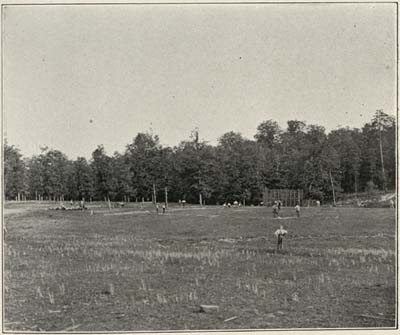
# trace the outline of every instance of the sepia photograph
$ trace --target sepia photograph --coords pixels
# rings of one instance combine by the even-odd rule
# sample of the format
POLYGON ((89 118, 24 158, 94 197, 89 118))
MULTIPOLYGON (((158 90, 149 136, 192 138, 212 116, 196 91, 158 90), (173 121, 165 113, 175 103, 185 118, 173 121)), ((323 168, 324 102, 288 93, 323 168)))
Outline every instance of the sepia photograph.
POLYGON ((2 242, 2 333, 222 332, 333 330, 398 330, 397 214, 398 4, 394 2, 331 2, 63 3, 10 1, 1 5, 1 22, 2 242))

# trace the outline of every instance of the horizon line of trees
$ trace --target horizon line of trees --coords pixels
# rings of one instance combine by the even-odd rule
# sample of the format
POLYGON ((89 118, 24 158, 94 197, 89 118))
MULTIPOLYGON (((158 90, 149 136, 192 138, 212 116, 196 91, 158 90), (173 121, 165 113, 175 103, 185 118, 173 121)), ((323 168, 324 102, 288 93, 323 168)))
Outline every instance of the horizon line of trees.
POLYGON ((394 189, 396 177, 396 124, 393 116, 377 111, 370 122, 365 124, 361 129, 345 127, 333 130, 327 134, 324 127, 295 120, 288 121, 285 131, 273 120, 264 121, 258 127, 253 140, 247 139, 237 132, 227 132, 220 137, 217 145, 213 146, 200 139, 198 130, 194 130, 190 138, 173 147, 161 145, 158 136, 152 133, 138 133, 131 143, 127 145, 123 153, 116 152, 111 156, 107 154, 103 145, 99 145, 93 152, 90 161, 83 157, 71 160, 59 150, 41 148, 41 153, 28 158, 23 156, 16 147, 4 141, 4 186, 5 200, 75 200, 148 201, 155 197, 164 201, 164 191, 168 191, 168 201, 185 200, 190 203, 206 202, 212 204, 237 201, 256 204, 262 201, 262 193, 265 187, 272 189, 303 189, 306 198, 318 200, 331 201, 333 193, 356 193, 365 191, 394 189))

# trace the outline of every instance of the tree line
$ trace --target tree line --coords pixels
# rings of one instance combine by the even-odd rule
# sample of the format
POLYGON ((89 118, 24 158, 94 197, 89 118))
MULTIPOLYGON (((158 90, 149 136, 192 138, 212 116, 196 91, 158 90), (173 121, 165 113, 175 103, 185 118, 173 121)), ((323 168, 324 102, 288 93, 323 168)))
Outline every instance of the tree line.
POLYGON ((190 203, 202 201, 211 204, 238 201, 257 205, 261 200, 264 187, 272 189, 303 189, 306 198, 328 201, 332 198, 332 193, 356 193, 365 191, 394 189, 396 174, 396 127, 394 117, 378 111, 361 129, 342 127, 327 133, 324 127, 295 120, 288 121, 286 129, 281 129, 277 122, 268 119, 259 125, 253 139, 246 139, 239 133, 231 131, 222 135, 215 147, 200 139, 198 130, 194 130, 189 138, 174 147, 162 146, 158 136, 150 132, 138 133, 131 143, 127 145, 124 152, 108 155, 103 145, 97 146, 89 160, 83 157, 71 160, 59 150, 41 148, 41 153, 28 158, 22 156, 18 148, 4 141, 4 190, 6 200, 74 200, 149 201, 154 197, 163 202, 166 190, 170 201, 185 200, 190 203))

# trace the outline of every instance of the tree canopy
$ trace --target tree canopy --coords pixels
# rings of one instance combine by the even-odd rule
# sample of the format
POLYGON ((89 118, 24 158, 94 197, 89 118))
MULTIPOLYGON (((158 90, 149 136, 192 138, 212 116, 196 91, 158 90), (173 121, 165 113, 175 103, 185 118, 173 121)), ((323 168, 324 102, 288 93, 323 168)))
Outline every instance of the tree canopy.
POLYGON ((253 139, 244 138, 241 134, 233 131, 223 134, 214 146, 201 139, 198 129, 193 130, 191 136, 174 147, 162 146, 157 135, 148 132, 138 133, 126 147, 124 152, 108 155, 103 145, 99 145, 93 152, 90 160, 79 156, 76 160, 70 160, 60 151, 44 147, 38 155, 24 158, 17 147, 4 141, 4 186, 6 199, 74 199, 113 200, 118 201, 151 199, 155 188, 157 198, 162 199, 164 190, 168 189, 170 201, 184 200, 194 203, 205 201, 209 204, 238 201, 249 203, 260 203, 264 187, 277 188, 303 189, 306 197, 327 200, 331 198, 332 191, 351 193, 374 189, 394 189, 396 177, 396 126, 394 117, 378 111, 361 129, 342 127, 327 133, 324 127, 297 120, 288 120, 286 129, 281 129, 277 122, 270 120, 261 122, 253 139))

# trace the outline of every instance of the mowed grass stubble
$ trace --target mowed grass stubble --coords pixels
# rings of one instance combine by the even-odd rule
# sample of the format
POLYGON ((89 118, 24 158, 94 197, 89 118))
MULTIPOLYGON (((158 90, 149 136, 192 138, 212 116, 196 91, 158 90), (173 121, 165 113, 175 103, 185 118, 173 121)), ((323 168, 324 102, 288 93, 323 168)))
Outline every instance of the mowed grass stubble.
POLYGON ((230 329, 395 327, 395 209, 335 208, 303 208, 301 217, 297 219, 293 208, 283 208, 280 219, 274 219, 270 208, 258 207, 221 208, 215 207, 178 209, 173 207, 164 214, 157 215, 151 211, 132 212, 132 208, 107 210, 95 207, 93 216, 89 211, 52 211, 33 206, 24 211, 11 211, 8 216, 6 203, 4 255, 5 330, 57 331, 62 330, 86 331, 137 330, 230 329), (275 254, 276 242, 273 234, 281 223, 289 232, 283 242, 283 252, 275 254), (204 313, 198 307, 202 305, 217 305, 219 309, 204 313))

